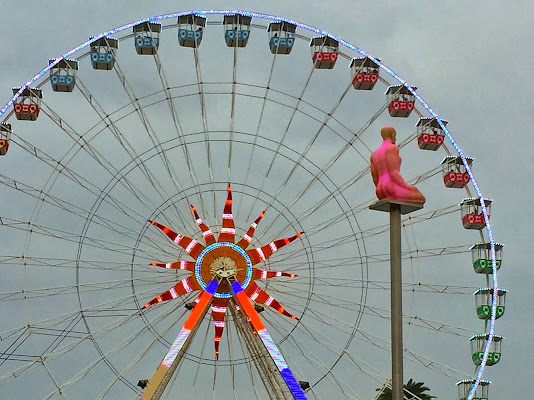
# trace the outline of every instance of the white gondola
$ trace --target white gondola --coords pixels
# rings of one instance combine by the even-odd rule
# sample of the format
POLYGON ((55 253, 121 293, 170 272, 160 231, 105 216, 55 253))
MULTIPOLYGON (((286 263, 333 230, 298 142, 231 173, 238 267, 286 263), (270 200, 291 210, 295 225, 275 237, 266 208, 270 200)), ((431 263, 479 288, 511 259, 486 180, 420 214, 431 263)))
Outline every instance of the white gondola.
POLYGON ((147 21, 133 26, 135 45, 136 50, 139 55, 155 55, 159 47, 159 38, 161 31, 161 24, 150 22, 147 21))
MULTIPOLYGON (((476 365, 480 365, 482 360, 483 356, 484 349, 489 336, 488 334, 478 334, 473 336, 468 339, 470 343, 471 347, 472 362, 476 365)), ((491 343, 487 360, 486 365, 491 366, 496 364, 500 361, 501 357, 501 352, 502 342, 504 339, 504 337, 499 335, 494 335, 491 343)))
POLYGON ((240 14, 231 14, 223 16, 223 23, 225 31, 225 36, 224 34, 225 41, 228 47, 244 47, 247 45, 250 34, 250 28, 252 17, 248 16, 244 16, 240 14))
MULTIPOLYGON (((42 93, 41 89, 33 88, 25 88, 22 93, 17 99, 14 103, 14 109, 17 120, 29 120, 34 121, 38 118, 40 110, 40 106, 42 97, 42 93)), ((20 89, 20 87, 16 87, 12 89, 14 96, 20 89)))
MULTIPOLYGON (((118 40, 114 38, 108 37, 103 37, 91 43, 91 53, 90 53, 92 68, 99 70, 111 70, 115 63, 118 47, 118 40)), ((91 40, 94 37, 90 37, 91 40)))
MULTIPOLYGON (((372 60, 367 57, 358 58, 356 57, 351 60, 350 66, 352 73, 352 84, 355 90, 372 90, 379 78, 379 65, 372 60)), ((379 61, 381 59, 376 59, 379 61)))
MULTIPOLYGON (((78 60, 62 59, 55 65, 50 69, 50 80, 52 87, 53 91, 60 92, 72 92, 75 86, 76 80, 76 76, 78 69, 78 60)), ((49 65, 56 61, 53 59, 49 59, 49 65)))
MULTIPOLYGON (((491 250, 491 243, 478 243, 470 247, 471 252, 472 256, 472 262, 475 273, 486 274, 492 274, 493 270, 492 271, 491 250)), ((496 269, 499 270, 501 266, 502 262, 502 251, 504 245, 499 243, 494 243, 496 269)))
POLYGON ((4 156, 8 152, 11 135, 12 132, 10 124, 2 122, 1 124, 0 122, 0 156, 4 156))
POLYGON ((295 34, 297 26, 287 22, 284 21, 280 22, 273 22, 269 23, 267 31, 269 36, 269 47, 272 54, 290 54, 295 41, 295 34))
MULTIPOLYGON (((389 86, 386 92, 387 99, 388 105, 388 111, 391 117, 408 117, 411 113, 414 108, 415 104, 415 97, 406 86, 398 84, 400 85, 393 85, 389 86)), ((410 86, 411 89, 415 91, 418 88, 414 86, 410 86)))
POLYGON ((180 16, 177 18, 178 28, 178 39, 180 46, 186 47, 197 48, 201 43, 203 36, 203 31, 205 27, 206 23, 206 18, 193 14, 189 14, 187 15, 180 16))
MULTIPOLYGON (((491 318, 491 308, 493 295, 494 291, 493 288, 478 288, 473 294, 475 297, 476 310, 478 318, 481 319, 487 320, 491 318)), ((507 289, 497 289, 497 297, 495 319, 499 318, 503 315, 505 311, 506 293, 508 293, 507 289)))
MULTIPOLYGON (((480 200, 479 198, 465 198, 459 205, 461 208, 461 216, 462 224, 465 229, 471 229, 480 230, 485 227, 485 223, 480 200)), ((490 213, 492 200, 484 198, 484 202, 489 219, 490 213)))
MULTIPOLYGON (((443 143, 445 138, 445 135, 441 126, 438 122, 436 118, 421 117, 416 125, 417 135, 418 136, 417 141, 419 148, 425 150, 435 151, 439 149, 443 143)), ((448 121, 442 119, 441 121, 446 127, 448 121)))
MULTIPOLYGON (((463 188, 467 185, 470 180, 470 178, 463 163, 461 156, 446 156, 441 162, 442 167, 443 179, 445 186, 449 188, 463 188)), ((471 167, 474 158, 469 157, 465 157, 468 164, 471 167)))
POLYGON ((316 69, 330 69, 334 68, 336 62, 338 57, 339 43, 334 39, 330 37, 326 36, 319 36, 311 38, 310 45, 312 53, 312 61, 316 69))
MULTIPOLYGON (((458 390, 458 400, 466 400, 470 392, 472 387, 476 380, 461 380, 456 383, 458 390)), ((472 400, 488 400, 488 391, 491 381, 484 380, 480 380, 472 400)))

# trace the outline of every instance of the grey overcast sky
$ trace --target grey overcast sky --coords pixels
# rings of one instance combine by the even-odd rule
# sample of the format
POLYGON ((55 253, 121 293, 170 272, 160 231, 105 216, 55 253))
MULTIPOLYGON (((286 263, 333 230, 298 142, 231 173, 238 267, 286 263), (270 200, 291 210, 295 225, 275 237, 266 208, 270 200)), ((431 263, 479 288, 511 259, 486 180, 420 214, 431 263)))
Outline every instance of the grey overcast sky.
POLYGON ((534 169, 532 130, 534 123, 533 82, 534 48, 532 42, 534 2, 523 0, 506 2, 494 0, 478 1, 451 0, 445 1, 423 1, 419 0, 387 1, 334 0, 330 1, 301 0, 287 1, 177 1, 157 0, 143 2, 120 0, 18 1, 0 0, 0 101, 3 105, 9 100, 12 87, 22 84, 44 67, 48 59, 59 55, 95 34, 144 17, 191 9, 241 9, 288 17, 331 32, 381 59, 385 64, 411 84, 418 86, 418 92, 440 117, 448 120, 451 132, 466 154, 475 158, 474 171, 484 196, 494 199, 491 218, 496 240, 505 244, 504 261, 499 276, 500 286, 509 289, 506 315, 497 323, 497 332, 506 336, 501 363, 488 371, 488 379, 492 380, 491 399, 531 398, 534 344, 533 340, 534 320, 530 315, 532 311, 534 274, 531 254, 533 233, 531 204, 534 199, 534 187, 532 176, 534 169))

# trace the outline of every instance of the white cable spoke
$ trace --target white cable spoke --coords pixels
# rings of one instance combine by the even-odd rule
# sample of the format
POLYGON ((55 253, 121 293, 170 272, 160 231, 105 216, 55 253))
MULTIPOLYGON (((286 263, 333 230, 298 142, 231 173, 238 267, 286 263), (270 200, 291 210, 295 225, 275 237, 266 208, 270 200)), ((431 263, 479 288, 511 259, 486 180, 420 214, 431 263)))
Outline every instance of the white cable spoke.
MULTIPOLYGON (((158 154, 159 155, 167 173, 175 186, 176 192, 180 192, 181 190, 180 186, 170 167, 170 162, 151 124, 132 87, 117 62, 114 69, 123 87, 141 122, 146 132, 158 154)), ((168 195, 167 189, 161 184, 156 176, 145 165, 144 168, 147 171, 148 179, 157 193, 162 193, 168 195)), ((176 217, 183 225, 189 216, 183 216, 175 204, 171 204, 171 209, 176 217)), ((143 164, 142 159, 140 164, 143 164)))

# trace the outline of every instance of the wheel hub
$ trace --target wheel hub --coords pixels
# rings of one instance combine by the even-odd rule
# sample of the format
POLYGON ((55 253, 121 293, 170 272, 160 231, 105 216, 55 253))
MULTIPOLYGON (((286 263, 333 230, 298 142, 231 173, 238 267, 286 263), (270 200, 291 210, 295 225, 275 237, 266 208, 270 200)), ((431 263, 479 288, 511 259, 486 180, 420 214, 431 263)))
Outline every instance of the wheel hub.
POLYGON ((232 278, 238 281, 244 289, 250 283, 252 276, 252 263, 248 255, 245 250, 233 243, 227 242, 216 242, 204 248, 197 258, 195 265, 195 275, 200 286, 204 289, 211 280, 216 280, 220 282, 219 286, 214 296, 220 298, 230 298, 233 294, 229 283, 228 278, 232 278))

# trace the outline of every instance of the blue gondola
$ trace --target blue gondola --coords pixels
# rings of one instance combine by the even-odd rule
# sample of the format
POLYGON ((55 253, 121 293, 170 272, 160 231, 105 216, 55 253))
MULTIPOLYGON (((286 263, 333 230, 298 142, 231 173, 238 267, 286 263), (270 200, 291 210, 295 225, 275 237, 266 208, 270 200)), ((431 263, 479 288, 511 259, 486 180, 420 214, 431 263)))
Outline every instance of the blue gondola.
POLYGON ((246 16, 239 14, 233 14, 229 15, 225 15, 223 19, 223 23, 225 27, 225 41, 228 47, 244 47, 247 45, 250 34, 250 28, 252 17, 246 16))
POLYGON ((113 67, 116 59, 116 55, 118 47, 118 40, 114 38, 106 37, 102 37, 91 44, 91 51, 90 55, 92 67, 99 70, 111 70, 113 67))
POLYGON ((283 21, 281 22, 271 22, 269 25, 267 30, 269 35, 269 44, 270 50, 272 54, 290 54, 292 48, 295 41, 294 37, 296 29, 296 25, 283 21))
POLYGON ((135 38, 135 47, 138 54, 143 55, 155 55, 159 47, 159 36, 161 32, 161 24, 149 22, 147 21, 134 26, 133 30, 135 38))
MULTIPOLYGON (((76 80, 76 75, 78 68, 78 61, 76 60, 62 59, 55 65, 50 69, 50 80, 52 87, 53 91, 60 92, 72 92, 75 86, 76 80)), ((53 59, 49 59, 49 65, 56 61, 53 59)))
POLYGON ((186 47, 197 48, 201 43, 206 22, 206 18, 193 14, 189 14, 187 15, 179 16, 177 20, 178 26, 178 39, 180 46, 186 47))

